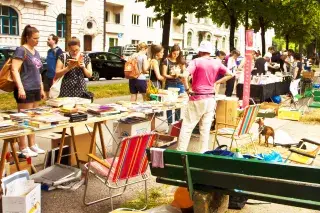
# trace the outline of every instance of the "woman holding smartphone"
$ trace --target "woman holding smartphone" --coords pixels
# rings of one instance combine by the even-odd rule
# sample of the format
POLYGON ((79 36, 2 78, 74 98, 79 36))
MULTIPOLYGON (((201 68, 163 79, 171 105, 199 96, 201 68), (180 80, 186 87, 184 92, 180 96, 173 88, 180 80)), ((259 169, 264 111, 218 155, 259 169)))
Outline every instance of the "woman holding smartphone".
POLYGON ((68 53, 61 54, 58 58, 56 69, 56 74, 55 78, 59 78, 64 76, 61 86, 60 93, 59 97, 85 97, 88 92, 86 86, 85 77, 90 78, 92 75, 92 68, 91 61, 89 56, 80 52, 80 40, 76 38, 72 38, 68 43, 68 53))

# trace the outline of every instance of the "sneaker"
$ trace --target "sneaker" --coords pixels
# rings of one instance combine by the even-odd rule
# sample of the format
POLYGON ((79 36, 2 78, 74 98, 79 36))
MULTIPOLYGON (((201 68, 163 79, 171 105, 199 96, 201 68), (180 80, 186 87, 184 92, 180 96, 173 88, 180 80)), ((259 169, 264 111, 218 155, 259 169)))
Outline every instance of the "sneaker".
POLYGON ((21 153, 29 157, 34 157, 38 156, 38 154, 30 149, 29 147, 24 148, 26 149, 21 150, 21 153))
POLYGON ((44 150, 40 148, 39 148, 37 144, 36 144, 31 147, 30 148, 32 151, 38 154, 44 154, 45 152, 45 150, 44 150))

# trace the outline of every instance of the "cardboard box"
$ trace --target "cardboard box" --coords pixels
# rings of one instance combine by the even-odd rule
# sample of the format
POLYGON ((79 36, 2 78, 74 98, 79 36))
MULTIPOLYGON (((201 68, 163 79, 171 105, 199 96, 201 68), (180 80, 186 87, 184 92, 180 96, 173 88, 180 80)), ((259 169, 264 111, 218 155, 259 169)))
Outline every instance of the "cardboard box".
POLYGON ((291 109, 289 108, 280 108, 278 112, 278 118, 281 119, 290 120, 294 120, 299 121, 301 117, 301 115, 300 111, 291 109))
MULTIPOLYGON (((74 128, 76 145, 79 160, 83 162, 87 162, 88 158, 87 154, 89 154, 90 145, 91 141, 91 137, 86 127, 84 126, 79 126, 74 128)), ((61 142, 62 132, 58 132, 56 133, 52 133, 40 136, 46 138, 51 139, 51 148, 53 149, 59 147, 61 142)), ((66 134, 65 141, 64 145, 68 145, 72 151, 74 149, 72 141, 70 129, 67 129, 66 134)), ((70 158, 70 166, 77 165, 75 155, 71 155, 70 158)), ((93 149, 93 154, 97 153, 96 152, 96 146, 94 146, 93 149)), ((91 134, 92 133, 92 129, 93 128, 89 127, 88 128, 91 134)))
MULTIPOLYGON (((24 162, 19 162, 20 171, 23 170, 27 170, 30 175, 32 174, 31 164, 28 164, 27 161, 22 161, 24 162)), ((13 164, 9 166, 10 168, 10 174, 12 174, 18 171, 15 164, 13 164)))
POLYGON ((166 148, 171 146, 177 143, 177 137, 171 136, 170 135, 158 134, 158 137, 156 142, 155 147, 162 148, 166 148))
POLYGON ((266 109, 273 109, 276 115, 278 115, 278 111, 281 105, 279 104, 278 104, 271 102, 263 102, 262 104, 261 102, 260 109, 268 110, 266 109))
POLYGON ((150 121, 146 121, 137 123, 127 124, 116 121, 113 124, 113 131, 115 132, 114 136, 116 140, 112 142, 112 154, 115 155, 117 150, 118 145, 120 142, 124 137, 137 135, 144 134, 151 132, 151 123, 150 121))
POLYGON ((41 213, 41 185, 36 182, 35 184, 33 180, 29 180, 28 172, 24 171, 21 171, 2 179, 4 185, 3 189, 6 188, 9 190, 4 190, 5 193, 2 197, 2 207, 3 213, 41 213), (12 183, 12 186, 7 186, 12 183), (20 193, 16 191, 24 192, 20 193))
POLYGON ((216 129, 218 129, 228 127, 234 127, 230 125, 237 125, 238 115, 238 110, 237 112, 238 106, 238 99, 236 98, 227 98, 224 100, 219 100, 217 101, 216 114, 216 123, 222 123, 229 124, 229 125, 225 125, 221 124, 217 124, 216 129))

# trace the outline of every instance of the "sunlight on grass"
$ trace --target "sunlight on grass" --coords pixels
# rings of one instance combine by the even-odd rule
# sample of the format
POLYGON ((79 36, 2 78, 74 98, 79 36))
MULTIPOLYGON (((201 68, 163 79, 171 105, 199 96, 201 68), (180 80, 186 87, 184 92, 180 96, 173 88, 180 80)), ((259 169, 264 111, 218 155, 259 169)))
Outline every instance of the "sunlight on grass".
MULTIPOLYGON (((163 185, 162 187, 152 188, 148 190, 148 204, 147 209, 153 208, 159 206, 169 204, 173 201, 173 195, 169 194, 168 196, 168 185, 163 185)), ((135 199, 128 201, 121 205, 121 208, 138 209, 140 209, 144 207, 145 203, 145 198, 144 191, 140 192, 136 195, 136 199, 135 199)))
POLYGON ((312 109, 310 112, 306 113, 301 117, 300 122, 306 123, 309 124, 320 124, 320 109, 312 109))
MULTIPOLYGON (((130 95, 129 91, 129 87, 128 83, 122 83, 120 84, 112 84, 102 85, 88 86, 88 90, 94 93, 94 99, 122 96, 130 95)), ((17 108, 16 102, 13 96, 13 93, 4 93, 0 94, 0 110, 13 110, 17 108)), ((40 104, 40 105, 44 105, 45 103, 43 100, 40 104)))

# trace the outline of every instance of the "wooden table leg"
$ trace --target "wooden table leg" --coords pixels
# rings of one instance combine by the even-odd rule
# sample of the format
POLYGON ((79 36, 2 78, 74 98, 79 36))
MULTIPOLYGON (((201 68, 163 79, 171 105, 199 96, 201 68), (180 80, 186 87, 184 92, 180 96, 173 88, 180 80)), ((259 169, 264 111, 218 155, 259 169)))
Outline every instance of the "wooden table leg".
POLYGON ((102 125, 101 127, 102 123, 100 121, 98 124, 100 139, 102 151, 103 157, 103 159, 106 159, 107 158, 105 146, 103 134, 102 129, 102 125))
POLYGON ((6 155, 8 149, 8 145, 9 141, 8 140, 4 140, 4 141, 3 145, 2 150, 0 165, 0 179, 1 181, 5 165, 6 155))
POLYGON ((20 171, 19 160, 17 156, 15 146, 14 148, 15 141, 16 143, 16 138, 14 138, 13 141, 10 141, 10 145, 11 147, 12 153, 15 163, 17 170, 18 171, 20 171))
POLYGON ((62 155, 63 148, 65 140, 66 130, 66 128, 63 128, 63 131, 60 144, 59 149, 58 157, 57 159, 57 163, 60 164, 62 155))
POLYGON ((156 113, 151 113, 153 114, 148 114, 148 119, 150 120, 151 124, 151 131, 155 130, 156 125, 155 127, 156 123, 155 125, 156 117, 156 113))
MULTIPOLYGON (((91 140, 89 154, 92 154, 94 146, 95 146, 95 139, 97 138, 95 138, 97 130, 98 125, 97 121, 96 123, 94 123, 93 131, 91 135, 91 140)), ((88 163, 90 159, 89 158, 88 156, 88 163)))
POLYGON ((72 153, 70 154, 75 154, 76 159, 78 168, 80 168, 78 155, 76 145, 75 138, 74 127, 70 127, 72 139, 73 147, 75 148, 71 151, 72 153))

